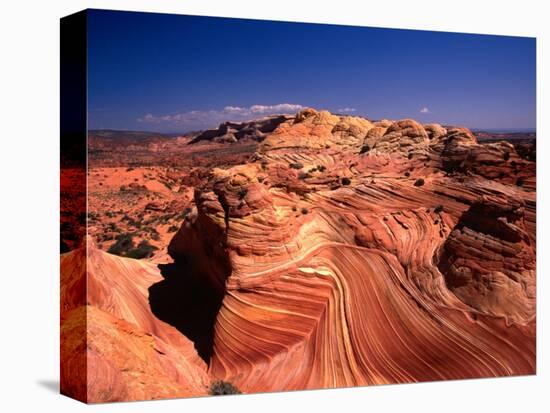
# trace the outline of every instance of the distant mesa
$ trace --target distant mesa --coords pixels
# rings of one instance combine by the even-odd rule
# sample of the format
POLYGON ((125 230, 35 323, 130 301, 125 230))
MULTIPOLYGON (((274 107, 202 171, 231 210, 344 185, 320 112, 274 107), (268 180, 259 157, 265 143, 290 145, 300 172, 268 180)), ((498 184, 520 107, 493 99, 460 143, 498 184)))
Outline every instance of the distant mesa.
POLYGON ((270 116, 257 120, 245 122, 225 122, 219 125, 218 129, 210 129, 203 132, 190 141, 191 144, 203 141, 228 142, 236 142, 245 139, 251 139, 257 141, 263 140, 267 134, 272 132, 282 123, 292 118, 283 114, 276 116, 270 116))

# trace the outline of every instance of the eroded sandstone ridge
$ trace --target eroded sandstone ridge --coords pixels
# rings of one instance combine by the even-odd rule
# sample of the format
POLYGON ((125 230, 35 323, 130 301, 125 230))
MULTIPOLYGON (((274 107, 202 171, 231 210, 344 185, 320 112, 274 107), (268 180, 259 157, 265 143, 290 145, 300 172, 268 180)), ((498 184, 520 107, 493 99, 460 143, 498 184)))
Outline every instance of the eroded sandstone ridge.
POLYGON ((148 288, 163 279, 156 265, 148 262, 118 257, 99 250, 88 237, 87 245, 63 255, 61 259, 61 392, 89 403, 141 400, 202 395, 206 394, 208 385, 207 366, 197 353, 191 341, 182 335, 173 327, 157 319, 150 310, 148 299, 148 288))
POLYGON ((227 169, 213 169, 207 182, 195 188, 194 209, 168 248, 175 260, 191 259, 216 292, 225 287, 223 301, 215 321, 209 370, 209 376, 230 381, 246 392, 317 388, 525 374, 535 372, 535 164, 520 157, 511 144, 504 142, 480 145, 468 129, 419 124, 413 120, 371 122, 363 118, 334 115, 309 109, 280 125, 264 139, 251 162, 227 169))
POLYGON ((532 155, 507 142, 481 143, 465 128, 419 123, 413 120, 377 121, 309 109, 295 115, 239 124, 227 123, 200 136, 219 145, 247 139, 260 143, 248 162, 216 168, 194 181, 193 199, 186 209, 184 221, 167 248, 174 263, 158 265, 152 262, 112 256, 95 248, 89 240, 87 261, 82 248, 62 255, 62 334, 66 334, 64 366, 65 392, 79 392, 78 379, 87 368, 88 391, 83 398, 92 401, 132 400, 207 394, 208 385, 217 379, 231 382, 245 393, 438 380, 533 374, 536 366, 535 271, 536 243, 535 163, 532 155), (87 298, 81 295, 87 283, 87 298))

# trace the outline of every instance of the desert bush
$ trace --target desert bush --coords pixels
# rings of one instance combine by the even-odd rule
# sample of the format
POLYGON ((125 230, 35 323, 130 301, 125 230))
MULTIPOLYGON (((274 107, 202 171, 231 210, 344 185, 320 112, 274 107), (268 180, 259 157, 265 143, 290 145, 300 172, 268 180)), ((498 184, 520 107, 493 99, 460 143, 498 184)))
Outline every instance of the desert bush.
POLYGON ((306 209, 305 207, 301 209, 301 213, 305 215, 305 214, 309 214, 307 213, 309 212, 307 208, 306 209))
POLYGON ((299 163, 300 162, 296 162, 294 163, 290 163, 289 166, 290 168, 297 169, 302 169, 304 167, 303 164, 299 163))
POLYGON ((322 165, 318 165, 317 168, 318 171, 320 172, 324 172, 326 170, 326 166, 322 165))
POLYGON ((152 245, 146 240, 142 240, 138 245, 137 248, 132 249, 127 253, 126 257, 137 259, 148 258, 152 255, 154 251, 158 249, 158 248, 152 245))
POLYGON ((309 178, 310 176, 310 174, 302 171, 298 174, 298 178, 302 180, 305 179, 309 178))
POLYGON ((403 174, 407 177, 410 177, 410 172, 407 171, 403 174))
POLYGON ((368 146, 370 145, 364 144, 360 150, 359 154, 360 153, 361 154, 369 152, 371 148, 368 146))
POLYGON ((168 233, 170 233, 178 231, 178 226, 176 225, 171 225, 167 230, 168 233))
POLYGON ((439 213, 443 212, 444 208, 442 205, 439 205, 435 207, 434 210, 435 213, 439 213))
POLYGON ((210 395, 224 395, 237 394, 241 394, 241 391, 235 386, 232 383, 220 380, 214 382, 210 385, 209 392, 210 395))
POLYGON ((341 179, 341 181, 342 185, 346 185, 346 186, 351 184, 351 180, 349 178, 345 177, 341 179))
POLYGON ((135 247, 132 234, 125 233, 117 236, 116 241, 108 250, 109 253, 125 257, 133 258, 137 259, 146 258, 150 257, 157 248, 149 244, 148 240, 143 240, 135 247))
POLYGON ((414 186, 420 187, 418 186, 423 186, 425 182, 424 179, 420 178, 415 181, 414 186))
POLYGON ((121 256, 126 256, 127 252, 134 247, 133 236, 130 234, 124 233, 126 234, 121 234, 117 236, 116 241, 108 250, 109 253, 121 256))

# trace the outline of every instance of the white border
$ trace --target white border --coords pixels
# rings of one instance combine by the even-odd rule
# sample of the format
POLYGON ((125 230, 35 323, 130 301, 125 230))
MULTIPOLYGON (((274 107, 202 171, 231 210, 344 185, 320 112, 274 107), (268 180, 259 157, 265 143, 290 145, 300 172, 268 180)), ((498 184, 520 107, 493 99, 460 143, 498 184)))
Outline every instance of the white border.
POLYGON ((0 262, 1 310, 0 383, 2 409, 6 411, 47 411, 64 412, 95 411, 170 412, 193 411, 240 412, 349 411, 491 412, 545 411, 548 407, 546 393, 550 387, 550 371, 546 354, 550 346, 547 338, 548 286, 546 280, 549 223, 543 201, 548 191, 548 144, 545 136, 547 120, 542 118, 543 105, 549 92, 543 68, 548 68, 548 14, 542 1, 492 1, 466 0, 450 2, 421 0, 409 1, 313 1, 281 0, 269 2, 236 0, 165 0, 161 2, 149 0, 60 0, 55 2, 35 1, 2 2, 0 16, 1 43, 0 88, 2 118, 0 160, 2 189, 0 201, 1 237, 0 262), (59 28, 58 18, 87 7, 294 21, 528 36, 537 36, 538 98, 537 102, 538 162, 538 375, 533 377, 475 380, 275 394, 102 405, 87 407, 49 390, 58 373, 58 209, 59 205, 58 182, 59 57, 58 52, 59 28))

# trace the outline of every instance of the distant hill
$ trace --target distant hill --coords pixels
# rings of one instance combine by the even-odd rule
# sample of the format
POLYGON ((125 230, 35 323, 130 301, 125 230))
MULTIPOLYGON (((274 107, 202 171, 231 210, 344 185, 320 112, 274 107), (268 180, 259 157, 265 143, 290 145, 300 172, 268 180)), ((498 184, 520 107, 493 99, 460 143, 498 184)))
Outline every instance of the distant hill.
POLYGON ((93 136, 98 138, 115 139, 120 139, 135 140, 157 138, 166 138, 178 136, 181 136, 181 134, 167 134, 158 132, 144 131, 115 130, 113 129, 97 129, 95 130, 89 130, 88 133, 89 136, 93 136))

